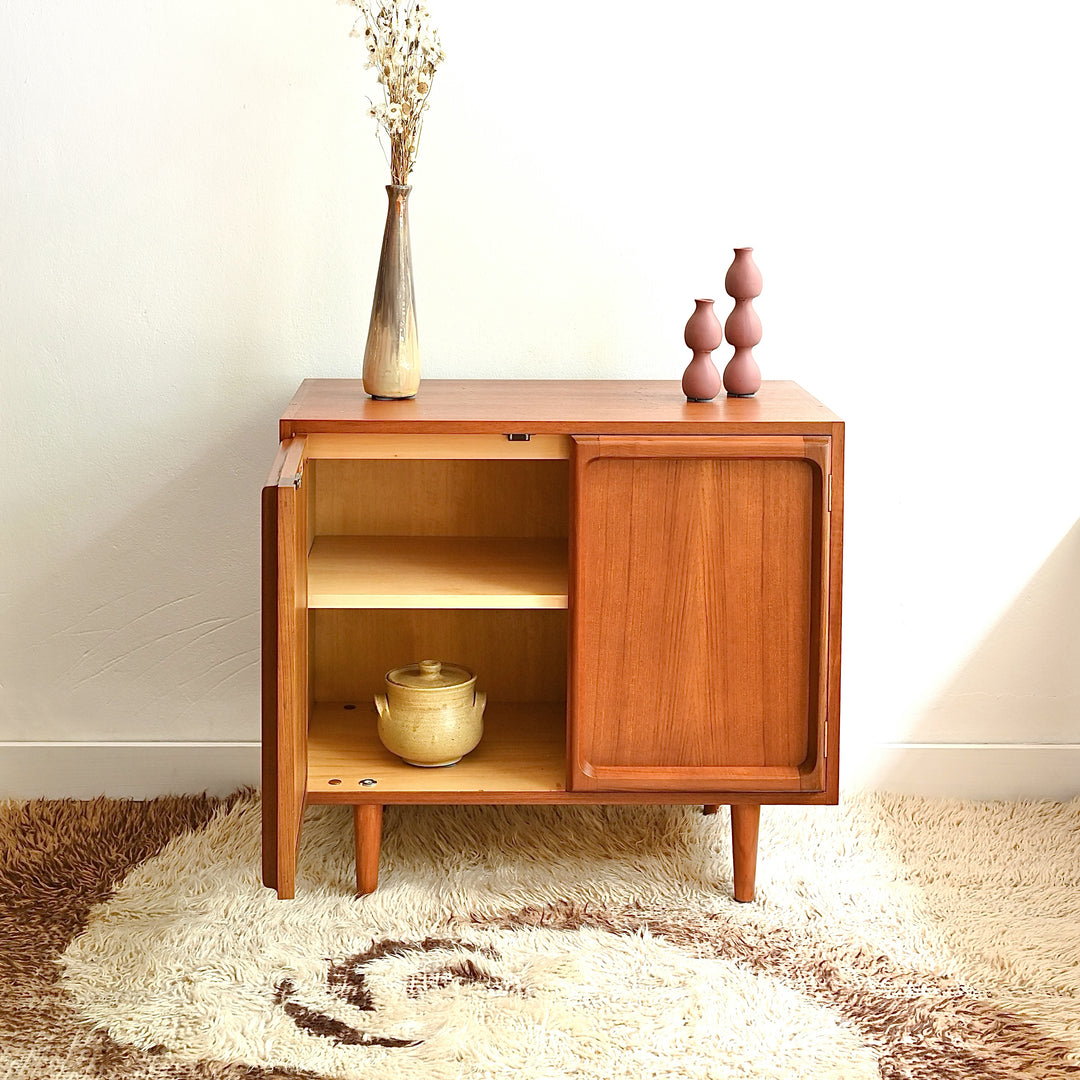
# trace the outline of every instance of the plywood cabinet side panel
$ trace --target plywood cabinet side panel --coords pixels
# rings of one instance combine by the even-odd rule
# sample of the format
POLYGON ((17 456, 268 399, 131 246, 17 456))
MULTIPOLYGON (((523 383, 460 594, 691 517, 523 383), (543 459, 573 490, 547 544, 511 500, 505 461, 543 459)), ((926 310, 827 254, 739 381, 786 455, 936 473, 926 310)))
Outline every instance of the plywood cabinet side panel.
POLYGON ((305 531, 306 551, 310 554, 316 535, 318 476, 318 462, 309 459, 306 464, 303 479, 303 488, 305 492, 305 531))

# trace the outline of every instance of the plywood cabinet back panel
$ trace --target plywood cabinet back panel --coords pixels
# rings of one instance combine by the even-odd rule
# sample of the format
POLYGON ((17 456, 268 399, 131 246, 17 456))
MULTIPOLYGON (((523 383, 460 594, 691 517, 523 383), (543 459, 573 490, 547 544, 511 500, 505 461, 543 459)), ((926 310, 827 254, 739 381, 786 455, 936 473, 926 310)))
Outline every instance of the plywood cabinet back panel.
POLYGON ((318 475, 314 530, 317 535, 406 535, 566 537, 568 528, 568 466, 566 460, 345 460, 323 459, 315 463, 318 475))
POLYGON ((371 701, 373 695, 384 690, 384 677, 387 670, 424 659, 437 659, 462 665, 477 673, 477 687, 487 693, 489 700, 508 702, 563 702, 566 696, 566 666, 567 612, 563 610, 460 610, 420 609, 370 610, 323 609, 314 612, 315 697, 319 701, 371 701))

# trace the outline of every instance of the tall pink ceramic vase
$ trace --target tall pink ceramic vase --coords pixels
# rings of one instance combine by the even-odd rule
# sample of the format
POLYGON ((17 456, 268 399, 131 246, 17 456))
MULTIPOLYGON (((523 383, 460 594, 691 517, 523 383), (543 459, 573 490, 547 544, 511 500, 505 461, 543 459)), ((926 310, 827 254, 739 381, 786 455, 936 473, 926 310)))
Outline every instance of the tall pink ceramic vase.
POLYGON ((716 397, 721 387, 721 377, 711 358, 712 351, 719 347, 723 340, 723 328, 715 313, 713 299, 696 299, 696 309, 685 325, 684 342, 693 352, 692 358, 682 377, 682 389, 689 401, 708 401, 716 397))
POLYGON ((723 384, 729 396, 748 397, 756 393, 761 384, 761 374, 751 349, 760 342, 762 334, 761 321, 751 305, 762 289, 762 276, 751 256, 752 248, 734 248, 735 257, 725 277, 725 290, 736 302, 725 324, 727 340, 736 350, 724 370, 723 384))

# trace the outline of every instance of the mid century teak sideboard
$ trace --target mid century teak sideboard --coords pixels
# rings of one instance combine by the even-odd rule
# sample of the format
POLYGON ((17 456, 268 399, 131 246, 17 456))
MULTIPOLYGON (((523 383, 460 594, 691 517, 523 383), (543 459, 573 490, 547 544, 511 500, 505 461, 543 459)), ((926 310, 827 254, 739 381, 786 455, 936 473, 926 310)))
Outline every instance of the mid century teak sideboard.
POLYGON ((372 892, 377 882, 382 808, 391 803, 698 803, 708 811, 731 804, 735 898, 753 899, 760 805, 837 802, 838 774, 844 425, 837 416, 792 382, 765 382, 755 397, 687 403, 676 381, 426 381, 412 401, 377 401, 366 396, 359 380, 305 380, 280 420, 280 449, 263 493, 263 874, 281 898, 292 898, 305 805, 340 802, 354 807, 358 893, 372 892), (431 769, 409 766, 385 750, 377 737, 374 699, 388 670, 426 657, 453 662, 475 670, 488 697, 484 736, 476 749, 454 766, 431 769))

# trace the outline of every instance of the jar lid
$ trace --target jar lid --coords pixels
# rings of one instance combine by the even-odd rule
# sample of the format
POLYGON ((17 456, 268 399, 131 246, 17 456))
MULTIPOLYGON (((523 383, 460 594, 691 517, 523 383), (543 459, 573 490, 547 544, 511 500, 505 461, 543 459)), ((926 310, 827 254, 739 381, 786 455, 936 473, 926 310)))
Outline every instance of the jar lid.
POLYGON ((411 688, 432 689, 465 685, 475 679, 475 675, 467 669, 458 665, 434 660, 424 660, 392 670, 385 675, 388 682, 411 688))

